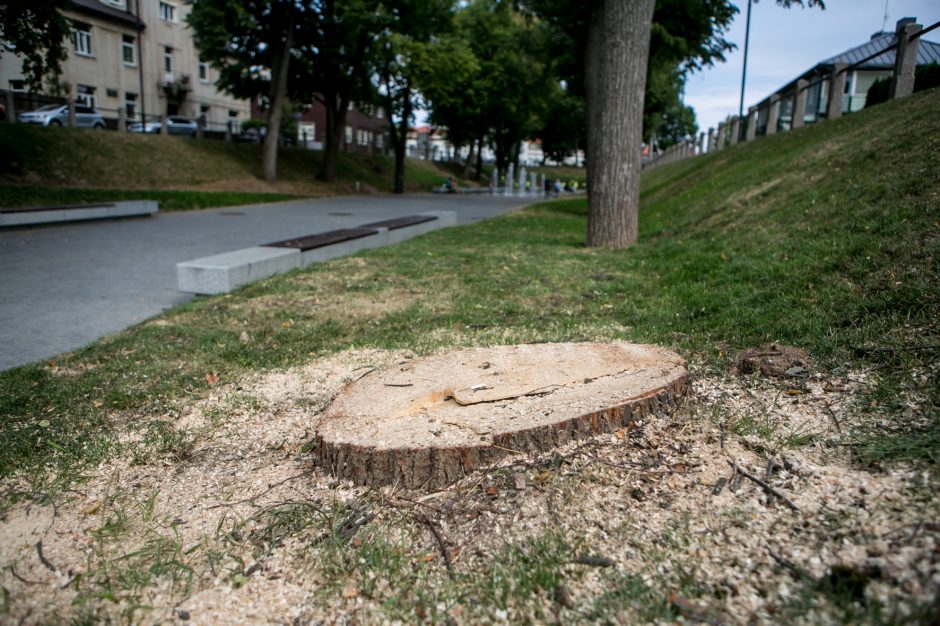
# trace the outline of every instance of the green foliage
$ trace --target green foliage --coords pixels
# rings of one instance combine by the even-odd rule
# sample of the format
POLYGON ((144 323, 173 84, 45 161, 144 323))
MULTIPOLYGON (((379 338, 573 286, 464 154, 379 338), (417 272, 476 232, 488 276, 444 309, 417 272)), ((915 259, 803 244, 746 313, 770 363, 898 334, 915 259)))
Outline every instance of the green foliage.
MULTIPOLYGON (((914 92, 918 92, 940 86, 940 64, 934 63, 926 65, 920 65, 915 68, 915 77, 914 92)), ((867 93, 865 107, 866 108, 888 101, 890 98, 890 91, 891 77, 885 77, 877 80, 872 84, 867 93)))
POLYGON ((61 11, 70 7, 71 0, 4 0, 0 5, 0 54, 18 54, 23 60, 23 74, 31 91, 41 92, 47 79, 53 84, 57 83, 61 72, 60 67, 67 55, 65 43, 67 37, 71 32, 69 21, 62 15, 61 11))

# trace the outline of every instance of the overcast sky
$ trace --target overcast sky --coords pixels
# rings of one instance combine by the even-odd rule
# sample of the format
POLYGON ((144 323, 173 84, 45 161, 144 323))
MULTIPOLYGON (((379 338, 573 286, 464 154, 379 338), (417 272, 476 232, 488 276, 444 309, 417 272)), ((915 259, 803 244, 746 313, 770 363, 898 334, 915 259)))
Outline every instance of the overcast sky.
MULTIPOLYGON (((761 0, 752 6, 750 41, 744 111, 822 60, 866 42, 873 33, 882 30, 885 14, 885 0, 826 0, 827 10, 792 8, 788 10, 778 6, 774 0, 761 0)), ((729 114, 737 114, 740 96, 747 4, 746 0, 735 1, 740 11, 725 38, 739 47, 728 55, 726 62, 692 75, 687 82, 685 102, 695 109, 699 126, 702 131, 715 126, 729 114)), ((893 31, 898 19, 914 16, 924 28, 940 20, 940 0, 888 0, 888 18, 885 30, 893 31)), ((940 41, 940 28, 924 37, 932 41, 940 41)))

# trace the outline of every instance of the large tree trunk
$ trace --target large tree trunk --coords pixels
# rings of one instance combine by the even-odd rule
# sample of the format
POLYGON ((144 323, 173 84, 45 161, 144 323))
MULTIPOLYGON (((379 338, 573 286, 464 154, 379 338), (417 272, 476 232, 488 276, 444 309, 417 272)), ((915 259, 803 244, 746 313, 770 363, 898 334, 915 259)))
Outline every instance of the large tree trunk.
POLYGON ((588 245, 621 248, 634 244, 637 238, 643 110, 651 25, 655 0, 599 0, 591 14, 585 63, 588 125, 587 140, 587 175, 589 202, 588 245))
POLYGON ((281 120, 286 96, 288 69, 292 42, 293 26, 289 24, 283 46, 278 50, 272 70, 272 79, 270 91, 270 105, 267 130, 263 145, 262 160, 263 172, 266 180, 270 183, 276 182, 277 158, 281 120))

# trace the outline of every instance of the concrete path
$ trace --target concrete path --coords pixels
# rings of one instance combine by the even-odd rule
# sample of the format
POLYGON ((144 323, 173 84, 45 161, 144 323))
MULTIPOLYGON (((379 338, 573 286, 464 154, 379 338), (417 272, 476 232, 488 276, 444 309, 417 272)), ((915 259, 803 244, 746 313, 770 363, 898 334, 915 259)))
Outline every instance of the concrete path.
POLYGON ((538 198, 478 195, 344 196, 340 197, 165 214, 149 218, 99 222, 88 222, 0 232, 0 371, 82 347, 106 334, 114 333, 194 297, 176 290, 175 263, 182 261, 298 236, 431 210, 456 210, 459 223, 470 223, 533 203, 538 198))

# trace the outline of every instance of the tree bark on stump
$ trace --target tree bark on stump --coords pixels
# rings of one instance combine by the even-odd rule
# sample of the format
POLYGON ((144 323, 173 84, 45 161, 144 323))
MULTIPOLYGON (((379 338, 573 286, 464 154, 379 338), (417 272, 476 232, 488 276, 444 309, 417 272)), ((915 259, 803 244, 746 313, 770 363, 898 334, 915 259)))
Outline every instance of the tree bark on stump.
POLYGON ((637 236, 643 110, 651 24, 655 0, 599 0, 591 14, 585 63, 588 124, 587 141, 587 173, 589 204, 588 242, 589 246, 623 248, 635 243, 637 236))
POLYGON ((364 485, 398 485, 411 489, 443 487, 511 453, 540 453, 574 440, 619 430, 642 418, 671 414, 686 391, 688 376, 685 361, 674 353, 654 346, 587 343, 583 344, 543 344, 473 349, 405 362, 352 383, 337 395, 317 426, 316 449, 320 464, 332 475, 364 485))

